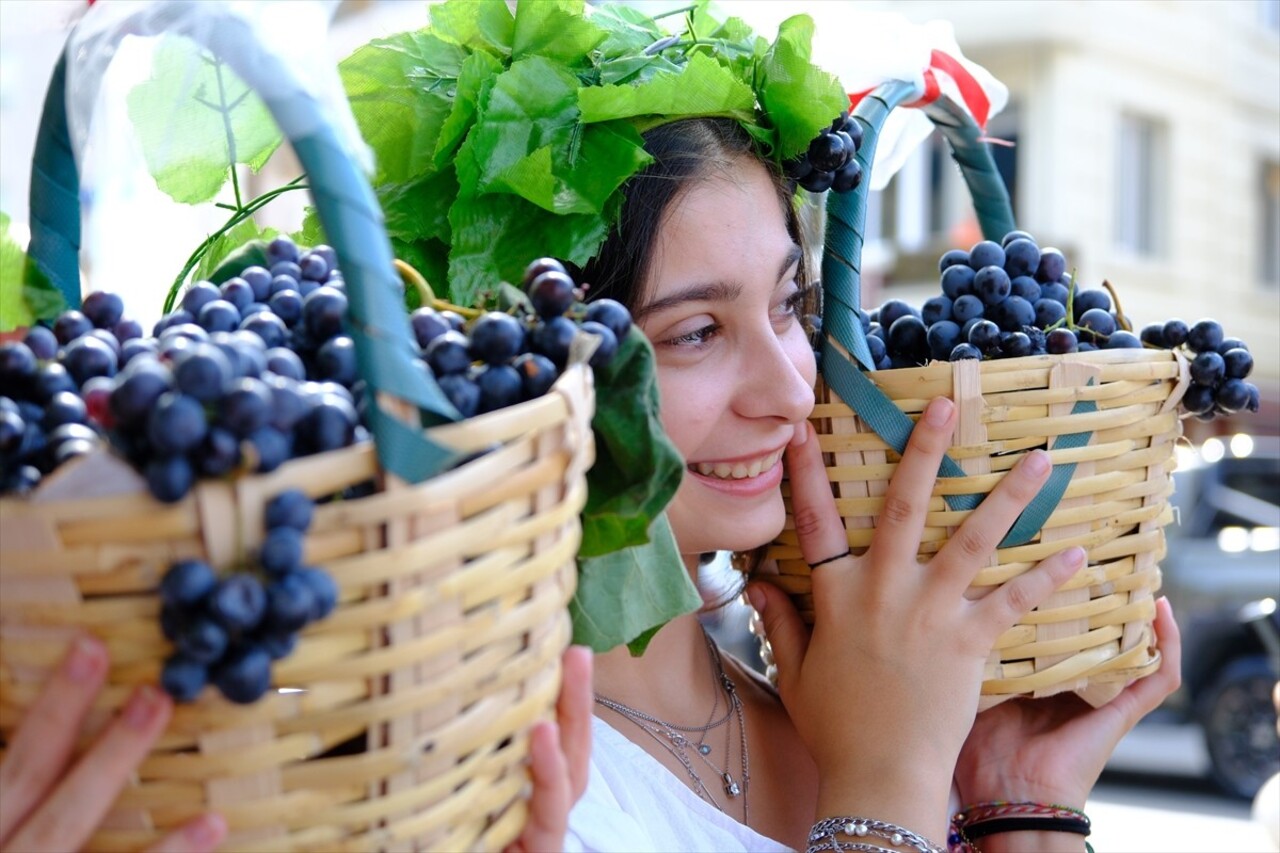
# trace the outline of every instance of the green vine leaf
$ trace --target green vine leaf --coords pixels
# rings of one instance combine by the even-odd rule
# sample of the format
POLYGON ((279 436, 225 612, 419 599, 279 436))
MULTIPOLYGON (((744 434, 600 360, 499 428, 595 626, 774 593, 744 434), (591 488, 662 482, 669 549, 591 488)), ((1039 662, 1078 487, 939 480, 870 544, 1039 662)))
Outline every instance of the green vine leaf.
POLYGON ((159 189, 180 203, 197 204, 213 200, 232 176, 233 167, 243 163, 255 172, 261 169, 281 142, 281 133, 263 103, 229 68, 209 56, 193 61, 193 48, 188 40, 170 35, 156 45, 150 78, 134 87, 127 96, 128 114, 137 132, 146 164, 159 189))
POLYGON ((52 320, 67 307, 63 296, 39 271, 34 264, 28 265, 26 252, 9 233, 11 218, 0 211, 0 333, 28 327, 38 320, 52 320))

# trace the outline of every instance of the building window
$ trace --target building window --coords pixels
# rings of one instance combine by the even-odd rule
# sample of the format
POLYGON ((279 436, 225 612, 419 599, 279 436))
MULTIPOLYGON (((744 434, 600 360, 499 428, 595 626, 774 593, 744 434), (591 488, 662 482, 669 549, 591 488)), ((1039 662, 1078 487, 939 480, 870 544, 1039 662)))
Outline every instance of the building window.
POLYGON ((1275 287, 1280 286, 1280 162, 1264 162, 1261 167, 1260 184, 1260 230, 1258 242, 1258 278, 1266 284, 1275 287))
POLYGON ((1122 115, 1120 123, 1115 185, 1117 189, 1115 235, 1117 245, 1138 255, 1155 256, 1162 252, 1163 213, 1162 193, 1165 182, 1167 146, 1165 128, 1155 120, 1135 115, 1122 115))

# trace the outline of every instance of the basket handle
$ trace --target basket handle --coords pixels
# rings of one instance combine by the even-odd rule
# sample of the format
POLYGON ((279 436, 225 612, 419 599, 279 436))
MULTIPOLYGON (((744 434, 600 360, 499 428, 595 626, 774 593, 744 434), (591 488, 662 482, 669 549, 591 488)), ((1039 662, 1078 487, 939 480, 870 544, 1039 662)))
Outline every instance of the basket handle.
MULTIPOLYGON (((320 221, 341 262, 349 301, 348 328, 355 345, 360 376, 366 381, 370 395, 368 418, 382 468, 409 482, 420 482, 453 465, 458 452, 430 440, 422 429, 399 420, 384 408, 385 395, 413 404, 430 424, 456 421, 460 416, 432 379, 414 366, 415 355, 382 213, 367 180, 345 152, 334 129, 324 121, 320 103, 298 81, 294 71, 262 45, 248 23, 225 8, 212 12, 205 8, 201 27, 183 27, 186 4, 174 3, 134 15, 129 33, 144 36, 176 31, 195 39, 226 63, 260 96, 294 149, 307 175, 320 221)), ((69 137, 66 107, 66 49, 53 71, 36 140, 30 187, 31 238, 25 277, 41 274, 58 287, 72 308, 80 305, 79 253, 81 237, 78 169, 69 137)), ((120 27, 112 37, 118 43, 126 27, 120 27)))
MULTIPOLYGON (((822 267, 823 298, 823 326, 822 377, 829 387, 890 446, 903 453, 914 424, 863 372, 875 370, 861 322, 860 269, 870 180, 865 180, 849 193, 828 193, 827 224, 822 267)), ((923 109, 947 140, 970 192, 981 229, 987 239, 998 240, 1015 227, 1009 196, 980 129, 968 112, 943 95, 923 109)), ((916 86, 904 81, 889 81, 862 98, 851 114, 864 125, 864 135, 857 156, 865 174, 869 174, 879 134, 890 111, 918 97, 916 86)), ((1075 463, 1057 465, 1035 499, 1028 505, 999 546, 1007 547, 1031 541, 1057 507, 1074 473, 1075 463)), ((982 501, 982 495, 945 495, 946 504, 953 510, 972 510, 982 501)), ((1060 436, 1055 448, 1081 447, 1089 442, 1090 431, 1060 436)), ((950 456, 944 455, 938 476, 963 477, 966 473, 950 456)), ((1079 401, 1071 414, 1097 410, 1093 401, 1079 401)))

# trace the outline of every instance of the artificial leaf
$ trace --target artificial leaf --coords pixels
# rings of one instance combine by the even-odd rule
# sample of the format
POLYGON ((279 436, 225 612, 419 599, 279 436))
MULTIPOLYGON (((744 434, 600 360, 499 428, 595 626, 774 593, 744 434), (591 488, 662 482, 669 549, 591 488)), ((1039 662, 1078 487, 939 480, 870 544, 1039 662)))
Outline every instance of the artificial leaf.
POLYGON ((848 99, 837 79, 810 63, 811 44, 814 28, 813 20, 805 15, 796 15, 780 24, 778 36, 760 66, 759 96, 764 113, 778 134, 777 150, 770 152, 777 158, 786 159, 802 152, 819 131, 848 107, 848 99))
POLYGON ((412 181, 435 169, 434 153, 443 125, 452 110, 459 76, 468 53, 465 48, 425 31, 416 31, 375 40, 360 48, 339 65, 341 78, 362 136, 374 150, 376 157, 375 184, 384 185, 412 181))
POLYGON ((193 275, 196 280, 206 280, 219 284, 236 275, 248 265, 271 266, 266 257, 265 247, 279 232, 273 228, 260 228, 252 218, 247 218, 216 238, 196 265, 193 275))
POLYGON ((52 320, 66 308, 65 298, 28 259, 25 251, 9 233, 10 216, 0 211, 0 333, 28 327, 38 320, 52 320))
POLYGON ((645 83, 595 86, 580 89, 578 103, 583 123, 589 123, 652 115, 662 116, 666 120, 686 116, 718 115, 753 120, 755 96, 751 86, 736 77, 714 60, 696 53, 678 74, 654 76, 645 83))
POLYGON ((581 66, 587 64, 590 52, 608 36, 607 32, 594 24, 583 13, 583 0, 538 0, 538 2, 522 2, 517 5, 512 46, 512 59, 517 60, 533 56, 540 56, 567 66, 581 66))
POLYGON ((418 180, 379 187, 377 193, 383 209, 389 236, 409 241, 424 239, 437 239, 447 243, 451 235, 448 217, 448 203, 457 195, 458 189, 455 172, 451 167, 442 171, 431 173, 418 180))
POLYGON ((510 56, 514 29, 514 17, 504 0, 452 0, 452 2, 438 3, 430 6, 429 13, 432 28, 442 37, 474 50, 482 51, 498 56, 510 56))
POLYGON ((654 20, 638 10, 617 4, 611 4, 595 8, 591 16, 591 22, 606 32, 606 36, 596 48, 596 53, 600 59, 608 59, 628 55, 643 54, 646 49, 666 36, 654 20))
POLYGON ((583 538, 579 553, 588 558, 646 541, 648 527, 677 490, 684 470, 683 460, 664 432, 658 413, 659 399, 652 346, 636 326, 632 328, 613 360, 597 372, 597 409, 593 424, 596 448, 596 462, 588 473, 588 500, 583 512, 583 538))
POLYGON ((658 627, 678 616, 697 610, 703 602, 680 555, 666 515, 662 513, 654 519, 648 531, 649 542, 600 556, 578 559, 578 586, 570 605, 574 643, 586 645, 599 653, 625 643, 631 644, 632 654, 640 655, 658 627))
POLYGON ((156 46, 150 78, 134 87, 127 95, 128 113, 136 131, 147 166, 159 189, 177 201, 191 205, 212 200, 223 187, 237 163, 258 171, 281 142, 281 133, 261 100, 222 62, 198 53, 190 40, 168 35, 156 46))

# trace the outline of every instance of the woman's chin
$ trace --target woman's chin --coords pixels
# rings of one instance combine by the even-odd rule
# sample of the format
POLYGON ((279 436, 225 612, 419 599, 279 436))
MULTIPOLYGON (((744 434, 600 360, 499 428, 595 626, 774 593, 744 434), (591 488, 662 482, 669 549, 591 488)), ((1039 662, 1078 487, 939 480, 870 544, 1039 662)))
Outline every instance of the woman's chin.
POLYGON ((752 506, 742 506, 740 501, 736 507, 716 506, 711 501, 699 500, 693 495, 686 495, 683 485, 667 510, 681 554, 717 551, 747 552, 770 543, 783 531, 786 521, 786 510, 780 491, 751 502, 752 506))

